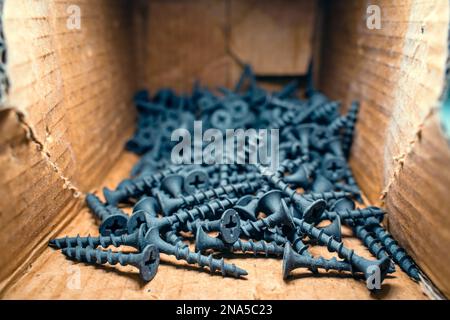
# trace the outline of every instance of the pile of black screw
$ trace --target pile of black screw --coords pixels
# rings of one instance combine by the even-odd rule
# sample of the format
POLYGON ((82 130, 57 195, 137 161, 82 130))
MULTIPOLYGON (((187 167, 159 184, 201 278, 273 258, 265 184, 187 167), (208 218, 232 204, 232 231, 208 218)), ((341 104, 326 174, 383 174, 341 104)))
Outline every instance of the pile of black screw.
POLYGON ((86 200, 89 207, 100 221, 100 237, 68 237, 51 240, 50 245, 59 249, 69 258, 93 264, 132 265, 138 267, 143 280, 150 281, 157 272, 160 253, 209 269, 212 273, 219 271, 223 276, 244 277, 248 272, 232 264, 225 263, 221 253, 238 251, 283 258, 283 274, 286 279, 295 268, 308 268, 314 275, 319 269, 345 271, 368 279, 378 273, 381 282, 387 274, 395 271, 394 262, 415 280, 419 280, 419 271, 412 260, 380 224, 385 212, 376 206, 357 210, 354 202, 361 202, 360 190, 347 163, 359 107, 358 103, 353 103, 345 115, 340 115, 340 103, 332 101, 309 85, 304 100, 296 97, 298 84, 295 80, 278 92, 270 93, 258 86, 251 68, 247 66, 233 91, 219 87, 217 94, 196 84, 191 95, 180 96, 168 89, 160 90, 152 99, 146 91, 137 93, 135 100, 139 115, 136 134, 127 144, 127 148, 143 156, 133 169, 131 178, 123 180, 115 190, 104 189, 105 204, 94 194, 87 195, 86 200), (280 130, 280 164, 275 171, 259 164, 174 165, 170 161, 170 153, 173 146, 170 137, 173 130, 181 127, 191 131, 194 120, 201 120, 204 126, 223 130, 231 128, 276 128, 280 130), (363 258, 343 244, 341 237, 341 223, 348 225, 376 258, 370 260, 363 258), (331 252, 336 252, 340 260, 313 256, 308 249, 312 245, 324 246, 331 252), (137 249, 137 253, 123 253, 100 248, 130 246, 137 249), (133 205, 132 215, 128 215, 121 208, 127 205, 133 205), (195 236, 195 251, 190 249, 189 244, 195 236), (331 221, 326 227, 318 227, 322 221, 331 221))

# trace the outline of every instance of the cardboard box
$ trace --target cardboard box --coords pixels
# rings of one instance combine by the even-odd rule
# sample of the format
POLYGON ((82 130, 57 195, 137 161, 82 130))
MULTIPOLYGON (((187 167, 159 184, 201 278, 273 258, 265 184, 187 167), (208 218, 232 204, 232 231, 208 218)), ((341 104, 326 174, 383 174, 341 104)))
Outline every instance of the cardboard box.
MULTIPOLYGON (((5 0, 2 21, 6 49, 5 74, 10 83, 1 95, 0 126, 0 294, 3 298, 267 298, 352 298, 373 298, 362 283, 336 274, 318 277, 299 275, 295 281, 283 283, 280 260, 240 258, 233 261, 249 270, 248 280, 224 279, 186 268, 173 268, 173 259, 166 259, 155 279, 144 287, 130 268, 118 268, 128 273, 109 272, 113 269, 72 264, 47 247, 48 239, 58 235, 95 232, 95 222, 84 206, 83 194, 106 185, 113 186, 126 176, 136 157, 123 151, 123 145, 134 129, 135 114, 131 99, 137 88, 149 88, 153 93, 160 87, 170 86, 181 92, 190 90, 196 78, 210 86, 229 86, 236 80, 244 63, 252 63, 259 76, 300 76, 306 73, 310 60, 314 57, 318 85, 326 94, 348 106, 352 100, 362 101, 351 160, 352 167, 369 203, 384 206, 388 212, 387 226, 437 288, 450 298, 450 215, 450 148, 441 131, 437 108, 444 88, 448 45, 449 3, 441 0, 371 1, 381 9, 381 30, 367 28, 368 3, 358 0, 333 1, 177 0, 90 0, 50 1, 5 0), (80 29, 71 29, 67 23, 74 15, 72 4, 81 9, 80 29), (73 285, 73 271, 70 267, 81 269, 81 289, 73 285)), ((393 276, 381 298, 425 298, 420 287, 399 271, 393 276)), ((345 239, 361 253, 370 256, 356 239, 345 239)))

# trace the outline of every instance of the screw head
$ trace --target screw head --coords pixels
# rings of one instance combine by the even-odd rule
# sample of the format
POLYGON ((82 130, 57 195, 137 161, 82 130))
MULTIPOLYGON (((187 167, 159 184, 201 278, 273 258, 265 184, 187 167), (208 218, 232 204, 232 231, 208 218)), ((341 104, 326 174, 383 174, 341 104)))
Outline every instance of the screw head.
POLYGON ((183 205, 183 200, 179 198, 170 198, 162 192, 156 192, 156 194, 155 195, 162 212, 163 212, 164 216, 168 216, 176 210, 182 205, 183 205))
POLYGON ((333 183, 322 175, 320 174, 316 174, 316 176, 312 184, 311 189, 314 192, 320 193, 332 191, 334 190, 334 186, 333 183))
POLYGON ((290 273, 295 267, 295 260, 296 256, 298 256, 292 249, 290 244, 286 242, 283 255, 282 269, 283 279, 287 279, 288 278, 290 273))
POLYGON ((114 214, 105 219, 100 226, 99 230, 101 235, 104 236, 114 235, 119 236, 128 232, 127 226, 128 220, 126 216, 118 214, 114 214))
POLYGON ((298 168, 293 174, 289 175, 284 178, 284 181, 288 183, 297 185, 302 187, 305 188, 309 186, 311 177, 310 174, 305 165, 301 164, 298 168))
POLYGON ((128 233, 130 234, 134 232, 139 228, 148 224, 147 214, 148 215, 144 210, 140 210, 133 213, 128 220, 127 227, 128 233))
POLYGON ((153 197, 144 196, 134 205, 133 209, 133 213, 142 210, 155 217, 160 209, 157 200, 153 197))
POLYGON ((353 200, 347 197, 346 197, 339 199, 335 202, 334 203, 330 209, 331 211, 335 211, 354 210, 355 208, 355 204, 353 200))
POLYGON ((143 257, 139 264, 140 275, 143 280, 147 282, 151 281, 153 279, 157 272, 160 261, 160 256, 158 248, 154 245, 149 245, 144 248, 142 253, 143 257))
POLYGON ((327 206, 326 200, 320 199, 313 201, 305 201, 303 198, 302 203, 303 201, 302 210, 302 217, 306 222, 311 223, 316 223, 319 221, 322 214, 325 210, 327 206))
POLYGON ((295 224, 292 215, 291 211, 288 206, 285 200, 283 198, 281 201, 281 210, 280 214, 282 214, 283 219, 282 217, 281 223, 285 226, 291 228, 295 227, 295 224))
POLYGON ((346 167, 346 163, 345 159, 338 157, 332 156, 328 156, 323 160, 322 167, 322 172, 325 177, 332 181, 337 181, 343 179, 345 176, 347 171, 346 167))
POLYGON ((249 112, 249 107, 247 103, 245 101, 241 100, 232 100, 234 101, 227 102, 226 105, 227 108, 231 114, 234 121, 243 121, 247 116, 249 112))
POLYGON ((236 210, 232 209, 227 209, 222 215, 220 222, 220 227, 219 227, 221 238, 225 243, 232 244, 236 242, 239 238, 240 234, 240 219, 238 214, 236 210))
POLYGON ((117 205, 119 202, 119 200, 114 191, 106 187, 104 187, 103 190, 103 194, 107 204, 112 205, 117 205))
POLYGON ((326 147, 336 156, 341 158, 345 158, 345 156, 343 152, 341 141, 341 138, 337 136, 333 136, 333 137, 328 138, 326 142, 325 143, 326 147))
POLYGON ((321 126, 316 126, 311 132, 309 137, 311 145, 313 145, 316 149, 321 150, 325 147, 325 143, 328 133, 325 127, 321 126))
POLYGON ((210 185, 209 178, 208 174, 204 171, 199 169, 195 169, 197 170, 193 170, 187 174, 184 178, 184 185, 183 185, 185 193, 191 194, 195 193, 198 189, 204 189, 209 187, 210 185))
POLYGON ((220 130, 224 130, 232 127, 233 120, 229 112, 223 109, 219 109, 214 112, 211 116, 210 120, 211 124, 211 126, 220 130))
POLYGON ((171 196, 173 197, 177 197, 178 196, 182 193, 184 181, 184 177, 182 175, 176 174, 173 174, 166 176, 161 182, 160 188, 165 192, 171 196))
POLYGON ((282 191, 278 190, 271 190, 263 195, 259 200, 258 205, 257 211, 261 211, 268 215, 273 213, 278 212, 281 210, 281 202, 283 195, 282 191))
POLYGON ((331 224, 326 227, 323 228, 323 229, 327 235, 332 236, 336 241, 341 242, 342 238, 342 232, 341 221, 339 216, 336 216, 333 220, 331 224))
POLYGON ((233 208, 234 209, 238 212, 243 219, 248 220, 255 221, 257 220, 256 216, 257 214, 256 209, 258 205, 258 198, 252 195, 245 195, 238 200, 236 204, 233 208))

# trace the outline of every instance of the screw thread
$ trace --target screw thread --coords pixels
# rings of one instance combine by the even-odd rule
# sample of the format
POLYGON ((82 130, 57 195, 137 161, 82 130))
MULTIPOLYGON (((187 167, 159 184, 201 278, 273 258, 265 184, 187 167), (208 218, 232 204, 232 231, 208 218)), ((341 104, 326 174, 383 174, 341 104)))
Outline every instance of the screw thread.
POLYGON ((101 221, 102 221, 112 214, 96 195, 89 193, 86 197, 86 203, 87 205, 97 218, 101 221))
POLYGON ((333 135, 337 133, 338 131, 347 126, 347 118, 346 116, 342 116, 340 117, 335 119, 327 128, 328 131, 330 135, 333 135))
POLYGON ((342 141, 342 145, 344 154, 348 156, 352 145, 356 122, 359 109, 360 106, 358 102, 353 102, 346 116, 347 120, 347 123, 345 129, 346 129, 343 134, 342 141))
POLYGON ((228 180, 229 184, 241 183, 245 181, 251 181, 260 179, 260 174, 255 172, 248 172, 250 173, 245 173, 237 175, 232 175, 228 177, 228 180))
POLYGON ((294 119, 297 124, 301 123, 307 119, 307 118, 314 117, 314 112, 315 114, 318 110, 319 106, 315 105, 311 105, 306 108, 306 109, 301 111, 294 119))
POLYGON ((130 265, 135 265, 139 259, 142 259, 142 254, 140 253, 136 254, 132 253, 112 252, 111 250, 104 251, 104 250, 89 248, 91 247, 83 248, 79 247, 71 248, 67 247, 67 248, 62 249, 62 253, 74 260, 82 262, 86 262, 92 264, 104 264, 108 263, 112 265, 119 264, 123 266, 130 265))
MULTIPOLYGON (((374 237, 362 226, 354 226, 353 230, 355 234, 365 245, 371 253, 372 254, 378 259, 386 257, 389 257, 389 255, 385 248, 380 244, 379 240, 374 237)), ((392 262, 390 266, 388 272, 391 273, 395 272, 395 266, 392 262)))
POLYGON ((182 240, 184 239, 177 235, 176 231, 172 230, 169 230, 169 231, 165 233, 165 241, 170 244, 176 246, 183 247, 187 247, 188 245, 182 240))
POLYGON ((229 275, 238 278, 247 275, 246 271, 238 267, 233 264, 229 264, 225 263, 224 259, 216 259, 211 255, 203 255, 199 252, 195 253, 191 252, 186 246, 185 248, 175 247, 173 255, 175 256, 177 260, 183 260, 190 264, 196 264, 203 268, 205 266, 209 268, 211 273, 213 273, 217 271, 221 272, 223 276, 229 275))
POLYGON ((316 200, 320 200, 322 199, 327 201, 331 200, 335 200, 340 198, 347 197, 352 194, 342 191, 329 191, 331 192, 313 193, 302 194, 302 197, 307 200, 312 201, 316 200))
POLYGON ((351 194, 351 195, 360 196, 361 192, 358 186, 354 185, 345 184, 338 182, 336 184, 335 182, 335 187, 341 190, 351 194))
POLYGON ((268 168, 265 168, 261 166, 258 166, 258 168, 262 174, 266 173, 270 173, 268 175, 264 175, 265 179, 270 183, 274 185, 277 189, 281 190, 284 194, 288 196, 291 201, 294 201, 299 200, 299 196, 301 197, 297 192, 289 187, 289 185, 284 182, 281 177, 280 177, 275 173, 271 172, 268 168))
POLYGON ((334 102, 327 102, 315 107, 315 109, 311 114, 311 119, 315 122, 318 120, 329 117, 331 115, 329 114, 334 114, 337 110, 338 106, 339 105, 334 102))
POLYGON ((185 209, 173 215, 166 218, 172 226, 178 223, 185 226, 188 221, 194 221, 198 219, 205 220, 209 218, 216 218, 217 212, 219 210, 224 210, 234 205, 237 201, 237 199, 225 199, 219 200, 218 198, 207 203, 189 210, 185 209))
MULTIPOLYGON (((377 218, 382 217, 386 213, 379 208, 375 208, 369 207, 369 208, 349 210, 350 209, 345 209, 334 212, 328 212, 324 213, 324 215, 327 219, 331 219, 337 215, 338 216, 342 219, 346 220, 347 219, 351 220, 366 219, 371 217, 375 217, 377 218)), ((348 223, 348 221, 345 222, 348 223)))
POLYGON ((99 246, 105 248, 112 245, 116 247, 123 245, 135 247, 138 247, 138 239, 137 232, 130 235, 124 235, 118 236, 112 235, 104 236, 100 236, 92 237, 94 236, 81 237, 78 235, 75 237, 68 237, 53 239, 48 244, 59 249, 70 247, 80 247, 84 248, 88 247, 95 248, 99 246))
POLYGON ((299 158, 292 160, 285 160, 281 163, 277 169, 277 175, 281 175, 283 173, 287 171, 291 171, 294 168, 302 164, 306 161, 304 157, 299 157, 299 158))
POLYGON ((275 119, 274 119, 273 123, 272 128, 283 128, 292 123, 295 118, 295 113, 291 111, 287 111, 279 117, 275 119))
POLYGON ((146 193, 146 191, 151 189, 154 185, 156 183, 160 181, 167 176, 171 174, 174 174, 180 171, 183 167, 170 167, 166 169, 150 175, 143 175, 137 178, 133 179, 125 186, 123 188, 114 190, 115 191, 108 190, 108 192, 104 192, 105 197, 108 203, 112 205, 116 205, 121 202, 125 201, 132 197, 139 197, 146 193))
POLYGON ((296 231, 295 229, 291 234, 288 240, 291 244, 294 251, 301 255, 307 255, 305 256, 313 257, 312 256, 308 250, 309 246, 304 243, 303 242, 303 237, 301 236, 301 232, 298 227, 296 231))
POLYGON ((255 233, 257 234, 263 232, 265 224, 262 220, 254 221, 249 220, 241 225, 241 231, 246 237, 251 238, 255 233))
POLYGON ((241 232, 243 232, 243 234, 249 238, 251 238, 253 234, 258 234, 262 233, 266 229, 274 227, 277 223, 277 221, 276 216, 273 214, 265 218, 254 221, 249 220, 245 223, 241 225, 241 232))
POLYGON ((278 233, 266 230, 264 233, 263 239, 268 242, 273 242, 279 245, 284 245, 288 240, 287 238, 278 234, 278 233))
POLYGON ((220 220, 207 220, 209 219, 201 220, 198 219, 194 221, 188 221, 183 225, 180 224, 176 227, 180 228, 180 227, 184 230, 182 231, 186 231, 190 232, 194 234, 196 233, 199 226, 203 228, 205 232, 209 232, 216 231, 219 229, 220 224, 220 220))
POLYGON ((203 203, 203 201, 214 198, 220 198, 220 196, 233 193, 234 195, 238 195, 242 194, 246 192, 254 192, 258 186, 258 184, 255 180, 250 182, 245 182, 234 184, 229 184, 224 186, 220 186, 216 188, 204 191, 200 191, 194 194, 187 196, 181 196, 177 199, 181 199, 183 203, 182 206, 188 206, 195 205, 203 203))
POLYGON ((307 234, 307 235, 316 239, 323 245, 325 245, 330 252, 336 252, 340 258, 344 258, 352 264, 356 262, 357 259, 362 258, 355 254, 353 249, 349 249, 345 247, 343 243, 336 240, 333 237, 326 234, 324 229, 319 229, 308 223, 303 220, 301 220, 294 218, 295 222, 300 229, 300 231, 307 234))
POLYGON ((221 165, 219 171, 219 185, 225 185, 229 184, 229 179, 228 181, 229 176, 228 171, 228 167, 225 165, 221 165))
POLYGON ((399 265, 401 269, 405 271, 408 275, 416 280, 419 280, 419 270, 416 266, 414 262, 411 258, 402 247, 400 247, 390 234, 385 231, 381 226, 374 226, 373 230, 376 236, 384 246, 390 254, 395 262, 399 265))
POLYGON ((243 241, 239 239, 239 240, 234 243, 231 248, 232 251, 241 251, 244 253, 249 252, 253 252, 256 256, 256 254, 261 253, 265 254, 266 256, 271 255, 283 255, 284 248, 272 242, 258 241, 249 240, 247 241, 243 241))
POLYGON ((309 268, 313 270, 317 270, 318 268, 323 269, 327 271, 331 270, 342 271, 348 271, 352 272, 352 266, 348 263, 344 261, 338 261, 336 258, 326 259, 322 257, 315 258, 304 256, 298 256, 297 254, 295 261, 295 267, 298 268, 302 267, 309 268))

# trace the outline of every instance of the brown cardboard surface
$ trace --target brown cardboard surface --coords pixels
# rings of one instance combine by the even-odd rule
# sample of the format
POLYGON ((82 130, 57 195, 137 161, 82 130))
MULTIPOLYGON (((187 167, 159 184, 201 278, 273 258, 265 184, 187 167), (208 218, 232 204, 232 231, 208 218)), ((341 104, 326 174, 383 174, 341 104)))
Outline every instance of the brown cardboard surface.
MULTIPOLYGON (((249 19, 276 29, 287 27, 285 37, 293 35, 291 28, 270 15, 282 12, 254 8, 255 1, 191 1, 171 0, 139 1, 141 7, 130 8, 126 0, 6 1, 3 20, 8 46, 8 73, 12 84, 6 106, 11 110, 0 110, 0 244, 4 251, 0 259, 0 289, 5 297, 54 298, 147 298, 147 293, 156 298, 421 298, 420 288, 400 272, 388 280, 384 293, 376 297, 370 296, 361 282, 336 276, 312 277, 306 272, 287 284, 281 280, 281 261, 250 258, 232 260, 249 271, 248 280, 225 279, 165 263, 152 283, 142 287, 134 276, 109 272, 109 268, 80 267, 83 286, 78 290, 67 289, 71 273, 65 267, 73 264, 48 248, 40 255, 48 239, 57 233, 68 234, 95 232, 95 223, 83 207, 80 193, 102 185, 106 173, 113 175, 105 182, 113 185, 127 174, 132 159, 124 155, 115 168, 111 170, 133 128, 134 113, 130 99, 138 85, 154 89, 169 85, 180 91, 189 91, 195 78, 211 86, 230 85, 238 73, 239 67, 229 49, 232 32, 227 28, 233 16, 240 19, 243 39, 247 39, 249 19), (78 4, 82 10, 82 30, 66 30, 68 4, 78 4), (242 9, 233 15, 233 7, 242 9), (239 16, 248 9, 248 17, 239 16)), ((321 87, 333 98, 341 99, 348 107, 350 100, 358 99, 363 103, 351 160, 358 181, 372 203, 381 204, 381 194, 390 214, 390 229, 440 289, 449 296, 448 252, 450 224, 446 216, 449 207, 448 188, 448 147, 442 139, 431 110, 441 93, 447 49, 448 2, 439 0, 373 1, 382 8, 382 30, 368 30, 364 25, 365 3, 357 0, 331 1, 332 15, 324 16, 323 54, 320 61, 321 87)), ((238 45, 236 52, 253 53, 258 49, 238 45)), ((269 68, 275 65, 259 54, 256 58, 269 68)), ((362 252, 366 250, 355 240, 345 239, 362 252)), ((286 50, 293 50, 290 41, 286 41, 286 50)), ((285 57, 297 67, 302 64, 285 57)), ((277 34, 266 32, 269 39, 277 34)))
POLYGON ((425 123, 416 144, 405 160, 404 164, 398 174, 396 183, 390 188, 386 203, 390 213, 389 218, 389 227, 396 239, 401 242, 427 275, 439 288, 445 296, 450 297, 450 269, 448 265, 450 261, 448 250, 450 243, 450 204, 449 197, 450 175, 450 145, 441 132, 438 114, 433 114, 425 123))
POLYGON ((312 54, 313 39, 317 10, 317 1, 305 0, 300 1, 274 0, 259 1, 251 0, 199 0, 193 1, 173 0, 169 1, 154 0, 147 2, 138 0, 135 5, 136 29, 135 41, 137 50, 137 59, 143 68, 138 69, 138 76, 142 86, 154 91, 162 87, 170 87, 182 92, 190 91, 196 79, 212 88, 232 85, 242 72, 242 63, 251 63, 255 68, 255 73, 263 75, 302 75, 306 73, 312 54))
POLYGON ((128 57, 132 43, 128 36, 131 31, 130 16, 127 1, 96 0, 56 1, 42 0, 36 1, 16 0, 6 1, 3 16, 4 33, 7 39, 8 57, 7 71, 11 86, 5 105, 9 110, 1 109, 0 160, 0 246, 4 250, 0 260, 0 287, 17 272, 42 249, 42 239, 55 231, 56 224, 77 212, 72 209, 81 203, 80 193, 98 184, 117 158, 134 125, 134 109, 130 102, 135 89, 134 68, 128 57), (78 5, 81 10, 81 30, 69 30, 66 26, 68 16, 67 9, 68 5, 78 5))
POLYGON ((364 1, 332 1, 326 19, 326 38, 323 43, 321 88, 331 97, 343 101, 346 108, 352 100, 360 100, 361 106, 351 160, 356 178, 371 202, 377 204, 385 204, 389 214, 390 229, 442 291, 448 296, 450 292, 450 278, 447 273, 450 260, 448 252, 450 223, 446 218, 450 204, 448 193, 449 180, 448 165, 448 146, 439 135, 436 121, 431 121, 432 109, 436 107, 443 88, 447 53, 449 6, 448 1, 372 1, 371 4, 380 5, 382 16, 382 30, 368 30, 363 18, 367 7, 364 1), (419 139, 427 133, 428 138, 419 139), (422 132, 426 126, 429 132, 422 132))
POLYGON ((169 1, 157 0, 142 4, 146 17, 140 25, 142 36, 142 50, 143 58, 142 71, 144 81, 143 85, 153 91, 162 87, 170 87, 181 92, 191 91, 195 80, 199 80, 203 84, 207 84, 212 87, 229 84, 229 78, 228 71, 232 60, 226 53, 226 28, 227 24, 226 7, 227 0, 203 0, 191 1, 175 0, 169 1))
MULTIPOLYGON (((3 295, 3 299, 177 299, 426 299, 419 285, 411 280, 402 272, 398 271, 384 281, 382 291, 377 294, 370 294, 362 280, 356 280, 350 275, 322 271, 316 277, 306 270, 296 270, 289 281, 283 281, 281 270, 281 259, 260 257, 256 258, 251 255, 233 255, 224 257, 226 261, 237 265, 247 270, 249 275, 244 279, 223 278, 220 274, 212 275, 206 269, 202 270, 195 266, 189 266, 173 257, 161 255, 161 264, 155 278, 148 284, 141 283, 137 270, 132 267, 90 266, 68 260, 59 252, 48 247, 39 258, 30 265, 24 276, 16 281, 3 295)), ((98 234, 98 228, 92 214, 84 207, 75 218, 59 234, 60 236, 82 234, 98 234)), ((136 157, 125 152, 103 183, 114 188, 120 180, 126 177, 136 157)), ((344 242, 362 256, 371 257, 365 248, 356 238, 349 238, 350 230, 345 230, 344 242)), ((331 257, 324 247, 314 247, 311 252, 331 257)))
POLYGON ((313 40, 319 1, 313 0, 292 1, 288 0, 245 0, 230 0, 229 6, 230 24, 229 22, 230 34, 229 50, 240 62, 251 64, 254 68, 255 73, 259 75, 301 75, 306 74, 311 58, 313 49, 313 40))

